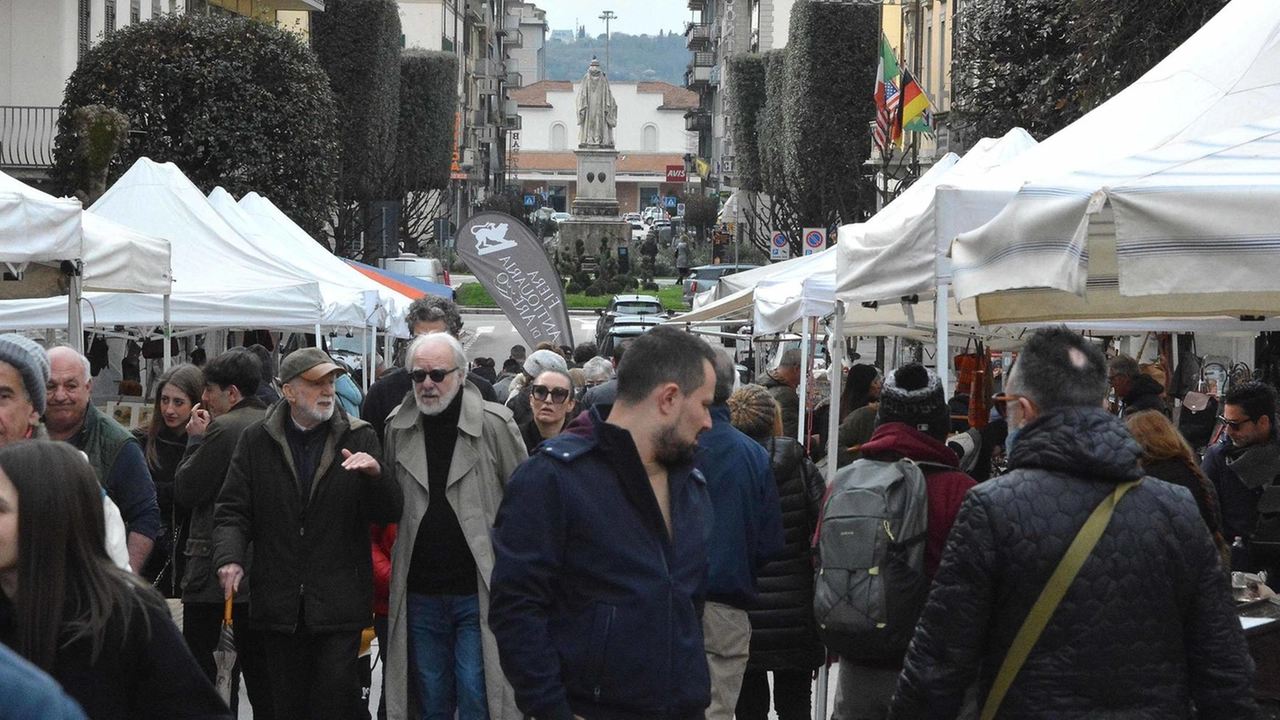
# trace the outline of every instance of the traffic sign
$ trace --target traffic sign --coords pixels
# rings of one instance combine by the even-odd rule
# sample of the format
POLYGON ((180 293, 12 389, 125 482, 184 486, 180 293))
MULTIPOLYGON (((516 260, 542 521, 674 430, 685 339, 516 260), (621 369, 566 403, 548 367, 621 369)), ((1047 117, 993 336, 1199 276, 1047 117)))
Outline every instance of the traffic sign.
POLYGON ((678 198, 675 196, 666 196, 663 200, 663 207, 668 208, 675 209, 678 204, 678 198))
POLYGON ((808 256, 826 248, 826 235, 824 230, 820 228, 803 228, 804 247, 803 254, 808 256))
POLYGON ((785 260, 790 258, 790 248, 789 241, 784 232, 778 231, 771 232, 770 254, 771 260, 785 260))
POLYGON ((683 217, 685 213, 686 206, 683 202, 676 205, 677 211, 677 215, 683 217))
POLYGON ((535 195, 530 194, 526 194, 524 197, 524 206, 529 207, 535 207, 537 200, 535 195))
POLYGON ((655 195, 651 197, 651 206, 660 206, 662 201, 662 197, 655 195))

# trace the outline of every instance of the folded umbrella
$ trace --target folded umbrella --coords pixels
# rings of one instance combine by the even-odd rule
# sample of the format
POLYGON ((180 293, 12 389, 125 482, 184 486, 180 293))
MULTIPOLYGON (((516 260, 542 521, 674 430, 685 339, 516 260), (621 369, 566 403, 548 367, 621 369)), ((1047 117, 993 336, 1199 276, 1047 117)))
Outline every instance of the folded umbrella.
POLYGON ((233 600, 229 598, 225 601, 224 618, 218 643, 213 654, 216 668, 215 688, 226 704, 230 707, 231 699, 233 672, 237 658, 232 617, 232 608, 233 600))

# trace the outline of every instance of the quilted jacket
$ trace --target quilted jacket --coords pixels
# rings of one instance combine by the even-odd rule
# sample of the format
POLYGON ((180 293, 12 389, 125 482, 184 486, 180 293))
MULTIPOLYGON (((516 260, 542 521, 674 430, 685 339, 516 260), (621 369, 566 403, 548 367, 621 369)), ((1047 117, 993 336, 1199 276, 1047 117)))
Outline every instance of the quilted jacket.
MULTIPOLYGON (((1000 707, 1000 718, 1191 718, 1193 704, 1201 720, 1254 718, 1256 711, 1250 690, 1253 668, 1214 547, 1189 490, 1150 478, 1124 496, 1104 533, 1034 647, 1000 707)), ((986 697, 1006 653, 1035 600, 1088 515, 1117 484, 1140 477, 1140 448, 1118 420, 1099 408, 1072 408, 1045 413, 1024 427, 1010 455, 1010 473, 975 487, 966 497, 950 537, 926 607, 908 652, 892 710, 894 718, 956 718, 966 688, 976 679, 980 698, 986 697)))

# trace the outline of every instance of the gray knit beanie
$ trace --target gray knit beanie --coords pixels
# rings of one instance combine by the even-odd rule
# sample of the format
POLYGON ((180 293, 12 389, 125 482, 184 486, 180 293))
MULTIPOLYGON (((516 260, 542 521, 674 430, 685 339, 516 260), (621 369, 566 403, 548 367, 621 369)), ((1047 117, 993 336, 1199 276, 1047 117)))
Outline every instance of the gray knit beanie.
POLYGON ((45 350, 32 340, 17 334, 2 334, 0 338, 0 360, 10 365, 20 374, 27 394, 34 408, 40 415, 44 414, 46 407, 46 386, 50 377, 50 364, 45 350))
POLYGON ((876 421, 877 426, 890 422, 901 422, 944 442, 950 433, 950 412, 940 380, 934 373, 918 363, 910 363, 889 374, 883 384, 876 421))
POLYGON ((530 377, 535 378, 549 370, 557 370, 567 375, 568 369, 567 363, 563 356, 556 352, 544 349, 536 351, 529 355, 523 366, 524 370, 530 377))

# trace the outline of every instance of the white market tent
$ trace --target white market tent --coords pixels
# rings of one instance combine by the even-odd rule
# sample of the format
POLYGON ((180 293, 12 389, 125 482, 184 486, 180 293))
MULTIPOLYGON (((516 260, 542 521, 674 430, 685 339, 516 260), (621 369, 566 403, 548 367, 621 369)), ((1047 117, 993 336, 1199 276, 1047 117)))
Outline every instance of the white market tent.
MULTIPOLYGON (((139 232, 168 240, 172 248, 173 283, 171 296, 170 323, 187 328, 232 327, 311 327, 322 318, 323 306, 318 285, 310 279, 285 275, 223 220, 200 192, 173 164, 157 164, 143 157, 91 207, 89 211, 139 232)), ((165 324, 165 297, 154 294, 92 293, 85 293, 85 321, 89 325, 150 327, 165 324)), ((48 299, 13 300, 0 304, 0 327, 21 328, 57 327, 65 321, 65 307, 48 299)))
POLYGON ((271 231, 249 216, 230 194, 218 186, 208 196, 209 203, 227 224, 277 267, 285 269, 291 277, 312 277, 317 283, 325 306, 320 324, 325 327, 364 327, 372 323, 376 327, 382 320, 377 294, 367 299, 363 290, 347 284, 336 282, 330 277, 318 274, 302 260, 302 256, 290 248, 289 241, 282 238, 283 233, 271 231))
POLYGON ((986 176, 939 190, 939 239, 957 239, 952 249, 957 297, 978 297, 978 316, 985 322, 1030 322, 1050 320, 1132 320, 1148 328, 1152 318, 1226 317, 1280 312, 1280 297, 1274 280, 1280 267, 1275 251, 1280 229, 1273 212, 1277 184, 1276 121, 1280 116, 1280 4, 1263 0, 1233 0, 1195 35, 1131 87, 1016 160, 986 176), (1004 299, 991 294, 1013 290, 1004 299))
MULTIPOLYGON (((281 248, 301 267, 318 279, 344 286, 348 286, 364 293, 371 291, 378 293, 379 310, 382 321, 375 326, 394 330, 404 325, 403 316, 412 300, 406 296, 370 279, 324 248, 267 198, 251 191, 241 198, 238 204, 245 214, 254 221, 261 230, 277 240, 281 248)), ((408 337, 407 328, 397 335, 408 337)))

